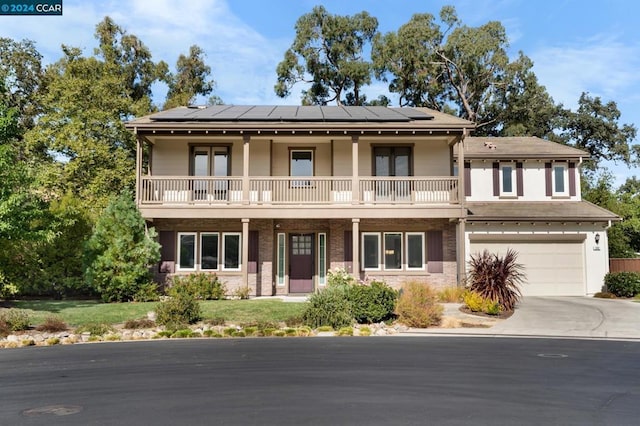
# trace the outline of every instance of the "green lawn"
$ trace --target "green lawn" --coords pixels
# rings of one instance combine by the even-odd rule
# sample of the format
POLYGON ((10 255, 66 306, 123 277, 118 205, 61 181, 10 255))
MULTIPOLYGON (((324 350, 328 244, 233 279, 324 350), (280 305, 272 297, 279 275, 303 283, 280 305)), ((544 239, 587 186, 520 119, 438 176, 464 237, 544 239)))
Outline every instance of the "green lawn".
MULTIPOLYGON (((98 301, 86 300, 25 300, 11 302, 10 307, 28 310, 32 325, 37 325, 43 322, 46 317, 53 314, 59 317, 71 327, 76 327, 92 323, 105 323, 112 324, 121 323, 127 320, 145 317, 148 311, 153 311, 158 302, 136 303, 102 303, 98 301)), ((279 300, 225 300, 221 301, 205 301, 201 302, 204 319, 223 318, 228 322, 245 323, 263 321, 278 322, 301 314, 306 304, 304 303, 286 302, 279 300)))

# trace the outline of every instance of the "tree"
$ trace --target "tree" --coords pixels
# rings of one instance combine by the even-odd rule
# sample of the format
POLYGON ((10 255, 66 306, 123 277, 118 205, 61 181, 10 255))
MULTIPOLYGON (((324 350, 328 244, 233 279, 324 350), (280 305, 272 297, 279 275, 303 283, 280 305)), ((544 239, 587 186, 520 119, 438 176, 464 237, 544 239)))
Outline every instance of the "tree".
POLYGON ((561 137, 565 143, 587 151, 591 157, 585 164, 587 171, 593 172, 603 160, 620 161, 627 165, 640 164, 640 145, 632 144, 637 132, 635 126, 628 124, 619 124, 620 113, 615 102, 611 101, 604 104, 600 97, 592 97, 587 93, 582 93, 578 102, 578 108, 576 112, 566 111, 562 126, 561 137))
POLYGON ((138 292, 142 290, 151 283, 150 266, 160 259, 160 246, 155 240, 157 236, 153 228, 147 229, 145 222, 136 207, 130 192, 124 192, 118 197, 113 199, 98 220, 94 230, 86 246, 85 256, 86 266, 85 275, 87 282, 101 297, 105 302, 124 301, 132 301, 138 292))
POLYGON ((40 106, 38 100, 38 96, 42 90, 43 82, 42 56, 36 49, 33 41, 25 40, 18 42, 12 39, 0 37, 0 84, 0 100, 6 107, 13 108, 21 114, 17 124, 22 128, 33 128, 35 118, 40 112, 40 106))
POLYGON ((299 82, 310 83, 310 89, 303 91, 303 104, 323 105, 335 101, 338 105, 342 104, 349 90, 352 94, 352 104, 361 105, 362 87, 371 83, 372 66, 370 62, 365 60, 363 51, 366 44, 370 42, 376 33, 378 24, 377 20, 364 11, 352 16, 331 15, 323 6, 315 6, 311 12, 300 17, 295 25, 296 37, 290 49, 285 52, 284 59, 277 66, 278 83, 274 86, 276 94, 283 98, 289 96, 292 87, 299 82))
POLYGON ((435 21, 434 15, 428 14, 414 14, 409 22, 400 27, 397 32, 390 32, 384 35, 377 34, 373 40, 372 53, 373 64, 376 77, 389 82, 389 91, 399 94, 399 106, 425 106, 435 109, 441 109, 440 96, 443 91, 443 79, 441 66, 434 59, 443 37, 440 27, 435 21))
POLYGON ((212 93, 215 85, 214 81, 210 79, 211 69, 204 61, 204 51, 196 45, 192 45, 189 50, 189 57, 181 54, 177 61, 176 67, 177 73, 168 75, 168 82, 169 88, 163 109, 167 109, 190 104, 197 95, 201 95, 205 96, 212 93))

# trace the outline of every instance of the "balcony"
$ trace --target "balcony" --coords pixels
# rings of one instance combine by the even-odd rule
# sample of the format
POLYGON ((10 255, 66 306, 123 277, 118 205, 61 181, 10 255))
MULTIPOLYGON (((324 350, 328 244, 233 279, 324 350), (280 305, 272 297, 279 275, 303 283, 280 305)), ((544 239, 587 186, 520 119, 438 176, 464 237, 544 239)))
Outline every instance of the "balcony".
POLYGON ((207 177, 141 176, 138 205, 152 207, 171 206, 223 207, 270 206, 346 206, 350 205, 371 206, 377 205, 392 206, 437 206, 458 204, 458 179, 454 177, 362 177, 358 178, 346 177, 251 177, 247 179, 248 187, 245 191, 243 177, 207 177))

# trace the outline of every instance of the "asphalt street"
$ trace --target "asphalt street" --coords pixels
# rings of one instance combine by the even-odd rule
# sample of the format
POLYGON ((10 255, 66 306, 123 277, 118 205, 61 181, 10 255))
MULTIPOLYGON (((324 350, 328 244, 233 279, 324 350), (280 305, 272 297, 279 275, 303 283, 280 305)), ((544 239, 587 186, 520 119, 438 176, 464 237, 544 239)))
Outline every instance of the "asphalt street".
POLYGON ((623 341, 431 336, 414 337, 314 338, 197 339, 178 341, 155 341, 27 348, 0 351, 0 425, 462 425, 637 425, 640 396, 640 343, 623 341))

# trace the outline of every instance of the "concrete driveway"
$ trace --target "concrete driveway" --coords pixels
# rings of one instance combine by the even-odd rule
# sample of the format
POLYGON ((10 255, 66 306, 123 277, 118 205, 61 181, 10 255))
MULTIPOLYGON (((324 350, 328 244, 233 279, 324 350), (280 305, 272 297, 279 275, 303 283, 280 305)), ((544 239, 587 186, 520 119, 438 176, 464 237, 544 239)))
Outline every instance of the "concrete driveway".
POLYGON ((525 297, 512 316, 508 319, 500 322, 489 329, 485 330, 491 334, 505 335, 532 336, 585 337, 633 339, 640 339, 640 303, 624 300, 599 299, 590 297, 525 297))

